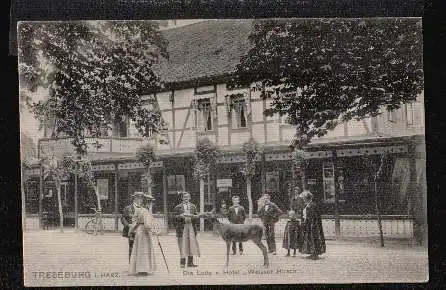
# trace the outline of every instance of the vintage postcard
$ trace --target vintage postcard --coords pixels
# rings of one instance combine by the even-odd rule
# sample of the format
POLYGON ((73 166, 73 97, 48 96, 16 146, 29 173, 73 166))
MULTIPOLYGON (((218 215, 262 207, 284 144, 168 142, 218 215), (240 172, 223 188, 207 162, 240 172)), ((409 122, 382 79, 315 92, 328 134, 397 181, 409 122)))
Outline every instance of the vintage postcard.
POLYGON ((26 286, 80 286, 183 285, 425 282, 429 280, 427 241, 427 211, 422 23, 422 18, 304 18, 279 18, 275 19, 183 19, 140 21, 99 21, 19 22, 17 26, 21 124, 23 250, 24 282, 26 286))

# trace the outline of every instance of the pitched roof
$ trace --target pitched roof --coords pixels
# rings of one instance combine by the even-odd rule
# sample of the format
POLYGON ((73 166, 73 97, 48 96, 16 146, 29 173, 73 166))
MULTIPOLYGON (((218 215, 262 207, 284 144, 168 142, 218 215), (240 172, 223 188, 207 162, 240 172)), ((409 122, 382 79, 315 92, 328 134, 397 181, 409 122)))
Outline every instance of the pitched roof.
POLYGON ((158 73, 163 81, 167 83, 175 83, 217 76, 222 76, 234 73, 242 55, 247 52, 250 46, 248 36, 251 31, 252 20, 209 20, 169 30, 162 31, 169 43, 168 48, 169 56, 169 60, 163 60, 158 64, 154 66, 154 70, 158 73))

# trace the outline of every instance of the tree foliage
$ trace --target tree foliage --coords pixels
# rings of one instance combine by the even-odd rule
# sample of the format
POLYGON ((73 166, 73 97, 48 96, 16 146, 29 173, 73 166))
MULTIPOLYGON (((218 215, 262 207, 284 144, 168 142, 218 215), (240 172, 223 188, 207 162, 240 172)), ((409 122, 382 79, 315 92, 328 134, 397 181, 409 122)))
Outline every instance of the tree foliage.
POLYGON ((242 59, 237 68, 237 82, 243 84, 256 83, 258 88, 263 91, 263 97, 272 97, 272 108, 265 111, 266 115, 278 114, 287 116, 287 121, 296 127, 296 137, 292 145, 299 147, 306 145, 315 136, 321 137, 341 122, 378 115, 383 107, 391 110, 398 109, 402 104, 414 101, 423 88, 422 51, 422 32, 420 19, 406 18, 381 19, 341 19, 261 20, 255 23, 252 33, 249 37, 252 47, 242 59))
POLYGON ((115 121, 127 117, 132 120, 142 136, 148 136, 163 129, 165 125, 156 106, 145 106, 141 98, 141 93, 161 88, 162 83, 151 67, 162 57, 167 57, 167 43, 157 29, 157 24, 150 22, 124 21, 88 21, 86 22, 64 22, 20 23, 18 30, 19 44, 19 76, 21 92, 31 91, 40 86, 49 88, 49 97, 42 101, 32 103, 30 107, 36 118, 43 123, 52 123, 53 127, 52 137, 57 137, 62 134, 73 137, 73 143, 78 153, 85 154, 87 149, 85 135, 100 136, 115 121))
POLYGON ((259 150, 259 146, 257 141, 253 138, 250 138, 249 140, 242 144, 242 151, 246 158, 245 164, 244 162, 240 168, 240 172, 246 177, 253 177, 255 174, 256 170, 255 159, 257 154, 259 150))
POLYGON ((198 141, 194 153, 193 176, 194 180, 199 180, 206 179, 209 173, 215 168, 217 159, 219 152, 218 147, 207 138, 203 138, 198 141))
POLYGON ((148 169, 152 163, 156 160, 156 157, 154 147, 150 144, 146 144, 137 149, 136 156, 137 161, 142 163, 145 168, 148 169))

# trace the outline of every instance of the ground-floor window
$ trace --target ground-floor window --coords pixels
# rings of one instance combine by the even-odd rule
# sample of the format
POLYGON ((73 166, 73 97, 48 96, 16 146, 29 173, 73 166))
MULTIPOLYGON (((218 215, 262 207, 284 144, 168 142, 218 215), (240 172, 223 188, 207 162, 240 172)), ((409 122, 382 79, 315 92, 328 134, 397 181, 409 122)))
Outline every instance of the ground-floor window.
POLYGON ((177 192, 185 191, 185 176, 183 175, 168 175, 167 178, 168 195, 176 195, 179 193, 177 192))
POLYGON ((26 213, 33 214, 37 214, 39 210, 39 182, 36 180, 29 179, 24 183, 25 203, 26 213))
POLYGON ((335 190, 334 169, 335 171, 333 162, 323 162, 322 168, 323 175, 322 173, 323 185, 323 198, 324 202, 334 202, 335 196, 335 190))

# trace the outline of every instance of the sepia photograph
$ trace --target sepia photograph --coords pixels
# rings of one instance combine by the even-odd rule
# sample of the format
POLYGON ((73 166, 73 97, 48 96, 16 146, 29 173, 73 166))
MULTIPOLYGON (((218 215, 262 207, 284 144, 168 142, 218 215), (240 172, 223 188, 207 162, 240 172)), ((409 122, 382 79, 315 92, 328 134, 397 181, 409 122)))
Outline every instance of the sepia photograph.
POLYGON ((422 18, 389 17, 385 18, 298 18, 44 21, 20 21, 17 26, 20 120, 21 184, 24 286, 134 286, 255 284, 420 283, 429 281, 422 18))

